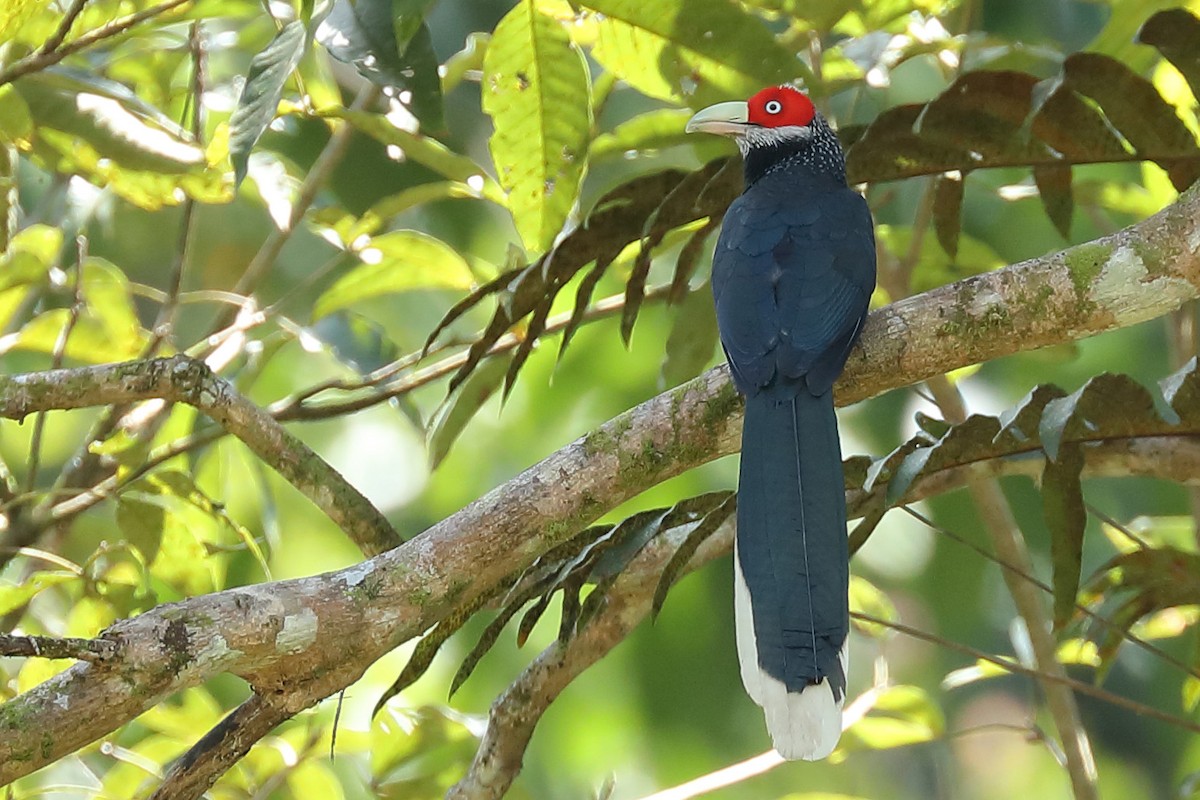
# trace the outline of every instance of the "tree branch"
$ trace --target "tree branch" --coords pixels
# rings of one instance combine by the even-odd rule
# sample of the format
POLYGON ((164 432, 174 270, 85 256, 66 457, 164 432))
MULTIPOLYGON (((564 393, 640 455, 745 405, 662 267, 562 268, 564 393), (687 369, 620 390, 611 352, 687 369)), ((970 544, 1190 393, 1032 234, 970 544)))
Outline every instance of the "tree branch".
POLYGON ((370 556, 399 545, 401 538, 378 510, 337 472, 256 405, 244 397, 202 363, 182 356, 109 365, 49 371, 12 376, 0 376, 0 416, 21 421, 28 414, 53 409, 67 409, 126 403, 157 398, 192 405, 244 442, 256 455, 279 472, 347 533, 370 556))
MULTIPOLYGON (((447 800, 486 800, 503 796, 522 769, 524 753, 533 733, 546 710, 568 684, 622 641, 651 612, 653 597, 665 565, 694 526, 680 526, 655 539, 643 549, 609 589, 605 606, 591 622, 564 646, 556 642, 539 655, 492 705, 487 728, 467 773, 447 794, 447 800)), ((1086 476, 1141 474, 1175 478, 1185 476, 1199 480, 1197 471, 1187 471, 1200 457, 1200 438, 1156 440, 1152 451, 1161 457, 1150 461, 1143 457, 1148 441, 1132 439, 1107 442, 1086 447, 1086 476)), ((957 467, 935 473, 915 483, 905 501, 912 502, 958 488, 965 488, 975 472, 984 469, 989 476, 1040 474, 1040 466, 1028 458, 1005 458, 966 467, 957 467)), ((727 553, 732 545, 735 527, 732 517, 706 540, 679 574, 683 575, 727 553)), ((1132 641, 1161 657, 1166 657, 1186 674, 1194 674, 1188 666, 1131 635, 1132 641)), ((1053 590, 1026 572, 1018 575, 1047 594, 1053 590)), ((851 518, 856 517, 854 492, 847 492, 851 518)), ((1080 607, 1101 625, 1111 625, 1108 620, 1080 607)), ((994 556, 990 558, 1008 571, 1017 570, 994 556)), ((1048 679, 1062 685, 1060 674, 1048 679)), ((772 756, 763 756, 773 765, 772 756)))
MULTIPOLYGON (((12 781, 114 730, 166 696, 224 672, 244 676, 259 693, 278 692, 301 703, 337 692, 361 675, 366 666, 558 544, 608 510, 664 480, 737 448, 740 403, 723 367, 641 404, 559 451, 398 548, 347 569, 318 576, 230 590, 163 606, 111 626, 104 635, 124 648, 118 666, 78 664, 0 707, 0 782, 12 781)), ((909 298, 873 313, 837 391, 842 405, 969 364, 1029 349, 1072 340, 1158 316, 1197 294, 1200 277, 1200 189, 1193 188, 1168 209, 1114 236, 909 298)), ((0 379, 0 407, 15 411, 113 402, 166 391, 216 408, 225 397, 201 398, 175 388, 169 375, 159 374, 156 382, 127 365, 60 372, 71 392, 52 401, 29 388, 48 387, 43 376, 19 376, 0 379), (94 378, 112 378, 113 388, 100 389, 94 378)), ((277 432, 259 440, 257 428, 249 437, 259 445, 286 445, 277 432)), ((243 425, 256 417, 242 418, 225 410, 226 421, 243 425)), ((192 389, 224 384, 199 381, 192 389)), ((163 368, 175 361, 149 362, 163 368)))
POLYGON ((295 713, 276 706, 259 694, 253 694, 249 698, 198 741, 187 753, 172 764, 162 783, 149 800, 188 800, 199 797, 213 785, 219 777, 245 755, 255 743, 264 737, 279 724, 295 713))
MULTIPOLYGON (((607 592, 602 609, 566 643, 555 642, 538 656, 492 704, 487 728, 468 772, 446 795, 446 800, 485 800, 503 797, 522 767, 524 753, 536 726, 547 709, 568 684, 622 641, 649 614, 662 569, 695 524, 673 529, 654 539, 633 559, 607 592)), ((734 523, 732 517, 698 548, 686 570, 709 561, 727 551, 733 536, 734 523)))
POLYGON ((25 75, 45 69, 58 63, 68 56, 81 51, 97 43, 121 34, 144 21, 191 2, 193 0, 168 0, 160 4, 112 21, 77 38, 61 46, 50 49, 43 48, 0 71, 0 87, 25 75))

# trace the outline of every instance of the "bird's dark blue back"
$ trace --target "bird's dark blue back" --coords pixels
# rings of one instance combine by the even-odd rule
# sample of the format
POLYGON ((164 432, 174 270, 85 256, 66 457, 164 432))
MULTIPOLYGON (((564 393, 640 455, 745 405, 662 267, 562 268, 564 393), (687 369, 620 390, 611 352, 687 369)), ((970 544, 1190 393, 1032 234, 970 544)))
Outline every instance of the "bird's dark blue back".
POLYGON ((815 396, 827 392, 840 373, 861 329, 875 282, 875 247, 872 222, 865 200, 857 193, 829 175, 817 175, 802 167, 783 166, 760 177, 728 208, 714 254, 712 283, 721 338, 737 386, 748 398, 762 391, 781 398, 794 395, 802 386, 815 396))

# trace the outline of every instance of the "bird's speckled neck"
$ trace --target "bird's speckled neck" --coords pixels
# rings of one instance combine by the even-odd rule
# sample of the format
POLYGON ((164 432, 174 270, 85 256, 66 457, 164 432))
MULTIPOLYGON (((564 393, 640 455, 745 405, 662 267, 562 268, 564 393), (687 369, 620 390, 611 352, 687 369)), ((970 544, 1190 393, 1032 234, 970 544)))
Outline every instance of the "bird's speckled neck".
POLYGON ((815 175, 830 178, 840 185, 846 185, 844 154, 836 135, 822 116, 818 114, 809 126, 802 128, 759 128, 737 141, 743 153, 745 189, 749 187, 767 174, 792 167, 803 167, 815 175))

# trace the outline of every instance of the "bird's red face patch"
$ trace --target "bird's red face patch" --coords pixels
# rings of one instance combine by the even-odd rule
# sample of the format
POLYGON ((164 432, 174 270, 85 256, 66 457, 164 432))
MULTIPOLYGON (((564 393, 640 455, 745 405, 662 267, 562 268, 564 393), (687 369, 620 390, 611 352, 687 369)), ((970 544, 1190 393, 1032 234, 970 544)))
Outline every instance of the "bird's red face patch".
POLYGON ((789 86, 777 86, 763 89, 748 100, 748 121, 753 124, 770 128, 789 126, 808 126, 815 116, 815 108, 807 96, 798 90, 789 86))

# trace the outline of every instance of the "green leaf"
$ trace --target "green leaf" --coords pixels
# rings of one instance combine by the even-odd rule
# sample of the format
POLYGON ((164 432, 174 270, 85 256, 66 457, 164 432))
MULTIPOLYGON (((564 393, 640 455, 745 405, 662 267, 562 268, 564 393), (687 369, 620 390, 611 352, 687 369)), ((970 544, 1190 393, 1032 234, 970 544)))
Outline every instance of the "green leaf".
POLYGON ((1071 442, 1060 448, 1057 459, 1046 458, 1042 479, 1043 514, 1051 537, 1051 552, 1053 569, 1054 625, 1061 630, 1072 618, 1079 588, 1084 534, 1087 518, 1080 479, 1084 461, 1082 446, 1071 442))
POLYGON ((1181 704, 1184 710, 1189 713, 1194 712, 1200 703, 1200 680, 1193 675, 1188 675, 1184 680, 1181 690, 1181 704))
POLYGON ((427 447, 431 471, 436 468, 448 453, 450 448, 470 420, 491 395, 500 387, 507 372, 509 357, 495 357, 485 361, 470 377, 456 388, 433 415, 427 435, 427 447))
POLYGON ((297 20, 286 24, 266 47, 252 59, 238 103, 230 119, 230 157, 235 169, 235 182, 239 185, 246 175, 249 155, 261 135, 274 120, 286 81, 299 63, 304 51, 307 35, 303 23, 297 20))
POLYGON ((599 135, 593 140, 589 148, 589 161, 594 164, 606 160, 650 153, 657 150, 685 143, 695 144, 697 139, 684 131, 685 126, 692 113, 688 110, 672 109, 657 109, 634 117, 618 125, 610 132, 599 135))
MULTIPOLYGON (((107 363, 138 358, 143 351, 148 335, 140 326, 128 294, 128 282, 116 267, 100 259, 90 258, 84 267, 85 307, 73 324, 64 351, 66 358, 85 363, 107 363), (94 290, 95 297, 88 297, 89 290, 94 290)), ((0 353, 10 349, 21 349, 50 354, 54 352, 63 328, 71 322, 71 311, 64 307, 43 312, 24 325, 17 335, 0 338, 0 353)))
POLYGON ((345 795, 338 777, 329 763, 322 760, 308 759, 301 762, 286 772, 286 781, 293 797, 305 797, 322 798, 322 800, 344 800, 345 795))
POLYGON ((703 0, 587 0, 579 5, 598 13, 588 21, 594 28, 593 57, 607 69, 645 95, 698 108, 721 100, 744 99, 767 85, 789 82, 802 77, 812 89, 812 76, 802 62, 782 47, 758 19, 728 3, 703 0))
POLYGON ((1189 606, 1187 607, 1175 607, 1161 610, 1146 617, 1133 626, 1132 632, 1142 639, 1150 640, 1179 637, 1193 629, 1200 621, 1200 606, 1189 606))
POLYGON ((1065 164, 1060 166, 1052 165, 1035 166, 1033 172, 1034 178, 1046 213, 1061 235, 1066 239, 1070 239, 1070 230, 1074 209, 1074 203, 1072 189, 1072 169, 1070 165, 1065 164))
POLYGON ((0 141, 9 142, 29 139, 34 130, 33 121, 28 105, 18 92, 15 87, 10 84, 0 87, 0 141))
MULTIPOLYGON (((1152 83, 1132 71, 1124 63, 1093 53, 1074 53, 1064 62, 1063 73, 1065 86, 1096 101, 1102 108, 1106 117, 1142 158, 1154 159, 1157 153, 1178 152, 1192 156, 1200 156, 1194 137, 1172 106, 1164 100, 1152 83)), ((1167 171, 1178 191, 1185 189, 1200 175, 1200 166, 1193 160, 1173 160, 1161 159, 1158 163, 1167 171)))
MULTIPOLYGON (((849 605, 852 613, 862 613, 887 622, 895 622, 900 619, 895 607, 888 596, 876 586, 860 576, 851 575, 849 590, 849 605)), ((855 629, 877 639, 887 638, 893 631, 884 626, 851 618, 855 629)))
POLYGON ((23 27, 27 23, 50 5, 50 0, 8 0, 0 5, 0 45, 6 44, 17 39, 21 33, 23 27))
POLYGON ((438 67, 429 30, 421 20, 433 2, 405 3, 416 6, 410 16, 397 15, 392 0, 335 0, 331 9, 316 31, 316 39, 336 59, 354 65, 363 76, 377 85, 401 92, 411 93, 405 104, 429 128, 440 128, 442 124, 442 101, 438 67))
POLYGON ((332 108, 320 110, 320 115, 346 119, 357 128, 384 144, 395 146, 403 153, 405 158, 419 164, 444 177, 466 184, 482 196, 502 206, 507 206, 507 200, 503 191, 481 166, 467 156, 456 153, 434 138, 397 128, 384 115, 347 109, 332 108))
POLYGON ((870 712, 847 730, 851 742, 857 741, 860 745, 870 749, 888 749, 932 740, 942 736, 945 726, 944 715, 925 691, 915 686, 900 685, 885 688, 876 699, 870 712))
POLYGON ((586 148, 592 122, 588 71, 581 52, 570 40, 562 24, 538 11, 535 0, 523 0, 498 23, 484 59, 483 110, 493 119, 495 130, 488 143, 503 187, 510 193, 508 203, 520 236, 528 249, 540 252, 548 250, 564 224, 576 200, 584 172, 586 148))
POLYGON ((1099 651, 1095 642, 1086 639, 1072 638, 1059 643, 1056 653, 1056 660, 1060 663, 1066 665, 1079 665, 1095 667, 1101 667, 1101 660, 1099 651))
POLYGON ((60 229, 43 224, 35 223, 17 232, 10 241, 8 247, 0 256, 0 290, 21 286, 47 283, 49 270, 55 263, 63 243, 63 234, 60 229))
POLYGON ((941 683, 941 687, 945 692, 983 680, 1010 675, 1009 671, 991 661, 978 659, 974 665, 954 670, 946 674, 941 683))
MULTIPOLYGON (((187 133, 120 84, 87 73, 59 67, 24 76, 12 85, 24 101, 35 126, 35 141, 53 147, 56 143, 53 137, 47 137, 45 129, 66 134, 70 141, 84 141, 99 156, 125 169, 150 172, 165 175, 178 175, 197 171, 204 166, 204 154, 187 133)), ((69 144, 63 149, 69 152, 73 144, 69 144)))
POLYGON ((1136 37, 1139 42, 1155 47, 1184 76, 1196 97, 1200 99, 1200 22, 1195 15, 1182 7, 1159 12, 1146 21, 1136 37))
POLYGON ((153 563, 157 557, 163 536, 166 514, 162 504, 142 501, 130 495, 118 497, 116 516, 117 525, 126 541, 138 549, 147 565, 153 563))
POLYGON ((957 257, 958 244, 961 227, 961 209, 963 200, 965 177, 960 173, 944 173, 934 178, 934 192, 932 209, 934 226, 938 241, 946 254, 953 260, 957 257))
POLYGON ((92 256, 85 261, 82 272, 83 282, 82 291, 88 317, 99 322, 109 339, 123 352, 130 352, 140 349, 148 339, 149 333, 142 326, 135 307, 128 278, 117 266, 104 259, 92 256))
MULTIPOLYGON (((343 243, 349 246, 363 236, 373 236, 394 217, 408 210, 440 200, 465 198, 480 199, 484 195, 466 184, 458 181, 436 181, 407 188, 376 202, 356 219, 342 213, 342 217, 335 218, 331 225, 343 243)), ((324 224, 323 214, 319 211, 311 217, 315 224, 324 224)))
POLYGON ((345 274, 318 298, 313 307, 313 318, 319 318, 331 313, 380 296, 421 289, 440 288, 465 289, 472 285, 474 277, 465 260, 451 247, 438 239, 418 231, 402 230, 381 234, 358 249, 356 254, 364 263, 345 274))
POLYGON ((155 487, 163 495, 177 498, 209 518, 222 522, 233 533, 254 559, 269 581, 271 572, 266 556, 253 534, 243 525, 227 513, 223 504, 215 501, 197 485, 191 474, 178 470, 160 470, 142 481, 143 485, 155 487))
POLYGON ((710 286, 706 283, 687 294, 680 304, 676 306, 671 330, 665 346, 665 355, 661 367, 660 384, 663 389, 673 387, 698 375, 711 361, 718 343, 718 336, 715 311, 710 286))
POLYGON ((36 571, 17 584, 0 584, 0 615, 6 615, 27 605, 31 599, 41 592, 52 587, 75 581, 81 580, 80 576, 71 572, 63 571, 36 571))

